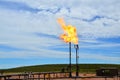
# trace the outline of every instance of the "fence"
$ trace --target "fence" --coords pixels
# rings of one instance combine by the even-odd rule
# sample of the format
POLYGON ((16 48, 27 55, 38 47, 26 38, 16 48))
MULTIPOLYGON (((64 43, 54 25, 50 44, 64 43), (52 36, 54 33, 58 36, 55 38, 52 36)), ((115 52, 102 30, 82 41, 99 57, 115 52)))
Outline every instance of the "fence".
POLYGON ((81 79, 79 80, 83 79, 87 79, 88 77, 88 80, 90 79, 97 78, 95 79, 99 78, 103 78, 105 80, 109 80, 109 78, 113 79, 114 80, 120 80, 120 75, 114 76, 88 76, 90 77, 86 76, 82 76, 74 77, 76 76, 69 77, 69 73, 67 72, 33 72, 35 73, 31 72, 27 72, 25 73, 18 74, 4 75, 0 75, 0 80, 57 80, 55 79, 59 80, 58 79, 64 80, 63 79, 67 80, 72 79, 72 80, 81 79))

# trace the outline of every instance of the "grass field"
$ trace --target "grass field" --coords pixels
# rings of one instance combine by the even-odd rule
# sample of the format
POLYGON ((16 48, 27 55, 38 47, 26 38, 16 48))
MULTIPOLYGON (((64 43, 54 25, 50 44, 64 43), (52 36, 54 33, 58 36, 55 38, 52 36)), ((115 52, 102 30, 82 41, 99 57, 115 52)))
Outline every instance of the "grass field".
MULTIPOLYGON (((26 72, 31 72, 29 71, 34 72, 48 72, 61 71, 62 68, 66 69, 68 65, 69 64, 51 64, 47 65, 41 65, 29 66, 19 67, 7 69, 0 69, 0 72, 11 73, 26 72)), ((79 64, 79 71, 84 73, 84 72, 88 73, 92 72, 90 73, 93 73, 97 70, 95 69, 99 69, 101 67, 115 67, 119 69, 120 69, 120 65, 118 64, 79 64)), ((76 69, 74 64, 72 64, 72 70, 74 73, 75 69, 76 69)))

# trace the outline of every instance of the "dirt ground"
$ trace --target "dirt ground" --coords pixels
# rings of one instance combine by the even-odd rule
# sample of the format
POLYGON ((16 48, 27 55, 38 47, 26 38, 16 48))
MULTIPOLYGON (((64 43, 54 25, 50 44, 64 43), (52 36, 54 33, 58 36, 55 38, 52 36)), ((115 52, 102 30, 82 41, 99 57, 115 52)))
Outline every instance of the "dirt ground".
MULTIPOLYGON (((118 77, 118 79, 116 78, 106 78, 108 79, 102 78, 88 78, 80 79, 82 78, 78 78, 76 79, 53 79, 56 80, 120 80, 118 77)), ((52 79, 51 78, 51 80, 52 80, 52 79)))
MULTIPOLYGON (((84 74, 79 74, 79 76, 81 76, 82 78, 66 78, 66 79, 53 79, 53 80, 120 80, 120 77, 113 77, 113 78, 96 78, 96 74, 86 74, 84 73, 84 74), (91 78, 83 78, 83 77, 91 77, 91 78), (92 78, 93 77, 93 78, 92 78)), ((71 75, 76 76, 74 74, 71 75)), ((51 79, 52 80, 52 79, 51 79)))

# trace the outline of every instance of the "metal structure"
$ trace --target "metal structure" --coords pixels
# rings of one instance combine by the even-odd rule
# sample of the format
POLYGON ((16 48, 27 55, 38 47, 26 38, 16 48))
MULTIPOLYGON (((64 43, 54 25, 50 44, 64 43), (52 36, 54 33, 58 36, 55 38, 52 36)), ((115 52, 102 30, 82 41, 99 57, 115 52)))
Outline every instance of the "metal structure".
POLYGON ((80 79, 88 79, 88 78, 92 80, 93 79, 95 78, 99 80, 99 78, 103 80, 103 79, 107 80, 108 77, 108 79, 111 78, 110 80, 112 79, 113 80, 117 80, 115 79, 120 80, 120 76, 82 76, 78 77, 80 76, 76 77, 71 77, 70 79, 69 74, 68 72, 61 73, 63 72, 33 72, 29 74, 29 71, 28 73, 24 73, 14 74, 4 75, 0 75, 0 80, 56 80, 57 79, 62 80, 66 79, 64 80, 76 79, 74 80, 78 79, 82 80, 80 79))
POLYGON ((72 77, 72 73, 71 62, 71 42, 69 42, 69 77, 72 77))
POLYGON ((99 76, 118 76, 118 71, 119 73, 118 69, 113 67, 114 68, 103 68, 105 67, 101 68, 97 70, 96 71, 96 75, 99 76))
POLYGON ((78 45, 74 45, 74 46, 76 50, 76 77, 80 76, 79 75, 79 63, 78 60, 79 62, 79 57, 78 53, 79 47, 78 45))
POLYGON ((62 73, 64 72, 33 72, 31 73, 27 72, 25 73, 14 74, 4 75, 0 75, 0 80, 45 80, 56 79, 69 78, 69 75, 68 77, 69 73, 67 72, 62 73))
MULTIPOLYGON (((79 59, 79 55, 78 57, 79 52, 78 54, 79 46, 78 45, 74 45, 76 52, 76 77, 80 76, 79 75, 79 61, 78 63, 79 59)), ((71 42, 69 42, 69 77, 72 77, 72 70, 71 57, 71 42)))

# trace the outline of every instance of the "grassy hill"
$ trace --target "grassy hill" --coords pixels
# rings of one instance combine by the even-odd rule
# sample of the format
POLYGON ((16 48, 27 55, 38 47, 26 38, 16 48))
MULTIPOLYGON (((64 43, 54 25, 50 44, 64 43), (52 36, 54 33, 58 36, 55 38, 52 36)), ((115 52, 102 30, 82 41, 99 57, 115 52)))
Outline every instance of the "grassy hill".
MULTIPOLYGON (((16 72, 14 73, 19 72, 31 72, 29 71, 36 72, 48 72, 57 71, 61 71, 62 68, 65 68, 66 69, 68 65, 69 64, 52 64, 48 65, 42 65, 28 66, 14 68, 8 69, 0 70, 2 73, 2 71, 6 73, 11 72, 9 73, 13 73, 16 72)), ((97 68, 98 69, 101 67, 115 67, 119 69, 120 69, 120 65, 116 64, 79 64, 79 65, 80 72, 95 72, 97 68)), ((72 68, 73 73, 75 70, 75 66, 73 63, 72 68)))

